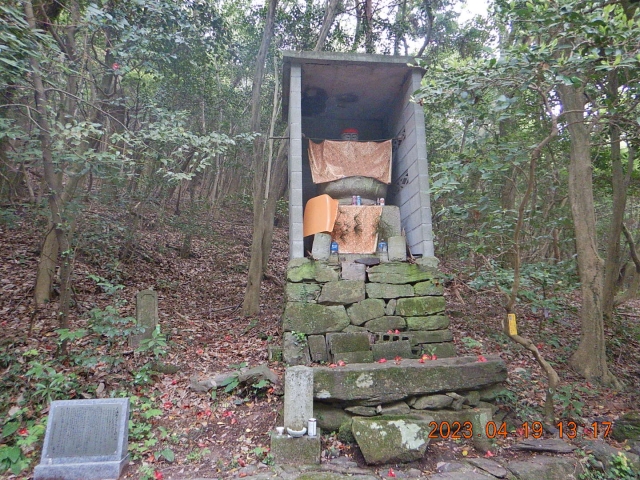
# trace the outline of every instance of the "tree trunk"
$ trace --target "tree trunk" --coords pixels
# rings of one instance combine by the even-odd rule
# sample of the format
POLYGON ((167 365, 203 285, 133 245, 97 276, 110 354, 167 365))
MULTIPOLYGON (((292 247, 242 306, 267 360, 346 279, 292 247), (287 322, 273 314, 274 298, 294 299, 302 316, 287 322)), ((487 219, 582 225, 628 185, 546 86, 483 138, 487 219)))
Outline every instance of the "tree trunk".
POLYGON ((326 8, 325 15, 321 29, 319 35, 317 42, 314 48, 314 51, 322 51, 332 25, 336 15, 339 2, 339 0, 329 0, 326 8))
MULTIPOLYGON (((255 315, 259 313, 260 301, 260 287, 263 274, 262 245, 265 225, 264 212, 264 180, 265 167, 263 158, 265 143, 263 137, 255 137, 253 144, 253 152, 252 169, 254 173, 253 184, 253 230, 250 262, 245 293, 242 310, 245 316, 255 315)), ((278 0, 270 0, 261 45, 257 56, 252 91, 252 105, 251 128, 253 132, 260 132, 260 110, 261 104, 260 100, 266 59, 273 34, 274 19, 278 0)))
POLYGON ((48 231, 41 250, 38 266, 34 291, 34 297, 37 306, 42 306, 49 302, 51 297, 51 292, 54 280, 57 263, 58 251, 58 244, 55 231, 53 224, 49 224, 48 231))
POLYGON ((617 384, 618 382, 608 369, 606 354, 606 343, 603 318, 603 296, 604 262, 598 253, 593 192, 592 167, 589 132, 584 121, 584 94, 583 89, 559 84, 558 88, 570 138, 569 195, 575 233, 578 264, 581 286, 582 302, 580 314, 581 320, 581 337, 579 345, 570 360, 571 367, 588 380, 608 384, 617 384))
MULTIPOLYGON (((628 182, 623 171, 621 152, 621 142, 620 129, 615 116, 610 124, 612 181, 613 203, 611 222, 607 242, 607 253, 603 289, 603 298, 604 302, 603 311, 604 319, 608 324, 612 321, 614 313, 614 302, 617 291, 617 282, 622 264, 620 239, 622 234, 624 217, 626 207, 628 182)), ((615 105, 618 94, 618 73, 615 69, 609 73, 609 82, 608 93, 611 99, 611 103, 615 105)))

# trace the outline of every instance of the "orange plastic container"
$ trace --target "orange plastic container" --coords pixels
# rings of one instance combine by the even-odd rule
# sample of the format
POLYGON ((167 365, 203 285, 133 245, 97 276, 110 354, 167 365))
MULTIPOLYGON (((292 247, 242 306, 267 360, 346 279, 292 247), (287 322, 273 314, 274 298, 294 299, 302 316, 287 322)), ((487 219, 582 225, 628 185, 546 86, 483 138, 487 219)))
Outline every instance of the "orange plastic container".
POLYGON ((338 211, 339 202, 328 195, 324 194, 319 196, 311 198, 307 203, 305 207, 303 219, 303 236, 307 236, 323 232, 329 233, 333 231, 338 211))

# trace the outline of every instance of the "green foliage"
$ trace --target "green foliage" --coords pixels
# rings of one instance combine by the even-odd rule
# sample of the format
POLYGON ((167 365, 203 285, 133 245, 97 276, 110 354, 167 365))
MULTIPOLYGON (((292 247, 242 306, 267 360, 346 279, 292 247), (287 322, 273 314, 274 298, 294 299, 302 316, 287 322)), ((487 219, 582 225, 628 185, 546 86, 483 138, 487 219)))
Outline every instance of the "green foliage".
MULTIPOLYGON (((130 405, 131 413, 129 423, 129 449, 133 460, 137 460, 155 452, 155 448, 159 440, 156 430, 153 423, 154 419, 162 416, 162 410, 155 408, 155 397, 143 397, 134 395, 130 397, 130 405)), ((164 450, 160 451, 170 456, 173 452, 170 453, 164 450)))
POLYGON ((572 384, 570 385, 563 385, 557 388, 555 398, 561 409, 560 417, 564 419, 579 421, 582 416, 582 410, 585 404, 584 396, 590 393, 593 393, 593 388, 589 389, 581 385, 572 384))
POLYGON ((35 449, 43 438, 46 430, 46 426, 38 420, 31 419, 28 409, 20 409, 6 419, 2 427, 0 438, 0 474, 9 471, 15 475, 18 475, 30 467, 34 458, 35 449))
POLYGON ((294 338, 295 343, 302 345, 306 344, 307 340, 306 334, 305 334, 301 332, 291 331, 291 333, 294 338))
POLYGON ((186 459, 186 463, 201 463, 204 458, 212 452, 207 448, 201 448, 193 450, 187 454, 186 459))
POLYGON ((597 461, 593 455, 586 455, 582 461, 585 471, 578 476, 582 480, 636 480, 640 478, 640 472, 635 468, 626 455, 622 451, 616 454, 611 456, 608 467, 605 470, 601 462, 597 461))
POLYGON ((167 339, 165 335, 161 333, 160 329, 160 325, 156 325, 156 327, 152 333, 152 337, 141 340, 138 349, 139 352, 147 352, 152 354, 156 358, 166 355, 168 347, 167 339))

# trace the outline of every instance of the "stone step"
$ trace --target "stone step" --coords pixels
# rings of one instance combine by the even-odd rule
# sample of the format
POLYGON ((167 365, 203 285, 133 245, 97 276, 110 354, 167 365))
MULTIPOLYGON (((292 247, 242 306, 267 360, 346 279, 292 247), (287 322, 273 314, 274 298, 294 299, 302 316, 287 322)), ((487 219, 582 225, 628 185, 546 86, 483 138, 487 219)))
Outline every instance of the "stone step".
POLYGON ((486 362, 480 362, 477 357, 457 357, 426 361, 422 363, 414 359, 405 359, 383 363, 355 364, 335 368, 325 367, 314 368, 314 397, 319 400, 341 402, 372 406, 401 400, 414 396, 445 392, 476 390, 505 381, 507 377, 507 367, 499 355, 486 355, 486 362))

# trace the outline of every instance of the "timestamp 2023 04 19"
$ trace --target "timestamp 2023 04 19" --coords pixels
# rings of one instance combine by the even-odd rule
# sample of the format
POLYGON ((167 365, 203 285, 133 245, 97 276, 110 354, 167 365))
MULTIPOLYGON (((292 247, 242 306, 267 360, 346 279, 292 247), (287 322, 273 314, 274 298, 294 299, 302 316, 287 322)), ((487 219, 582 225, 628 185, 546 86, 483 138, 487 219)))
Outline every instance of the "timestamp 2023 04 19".
MULTIPOLYGON (((490 439, 499 438, 506 438, 509 434, 506 423, 487 422, 484 428, 484 432, 474 432, 474 424, 469 421, 460 422, 456 421, 452 422, 445 421, 441 422, 431 421, 429 425, 430 431, 428 437, 434 439, 470 439, 474 436, 485 436, 490 439)), ((555 424, 555 435, 561 439, 574 439, 578 437, 589 439, 596 439, 601 435, 605 438, 609 436, 612 428, 612 422, 606 421, 596 422, 586 425, 580 425, 573 421, 563 421, 555 424)), ((538 439, 544 436, 544 427, 542 422, 536 421, 532 422, 524 422, 515 428, 515 432, 510 432, 515 436, 527 439, 531 438, 538 439)))

